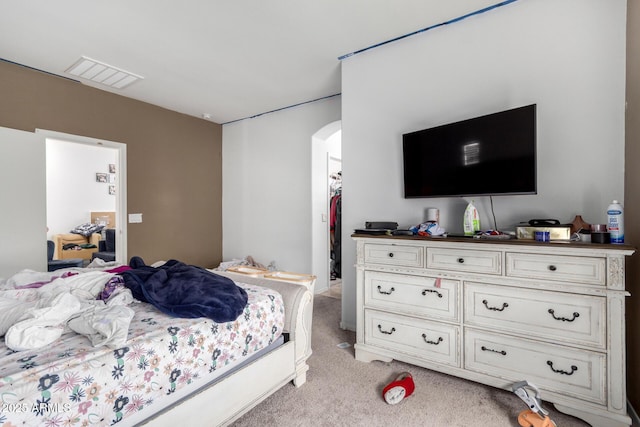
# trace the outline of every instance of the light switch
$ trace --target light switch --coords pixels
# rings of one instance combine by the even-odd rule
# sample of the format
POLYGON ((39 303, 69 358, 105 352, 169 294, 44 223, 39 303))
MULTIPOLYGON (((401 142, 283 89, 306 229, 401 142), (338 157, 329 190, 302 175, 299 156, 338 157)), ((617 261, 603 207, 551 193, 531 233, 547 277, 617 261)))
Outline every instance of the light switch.
POLYGON ((321 221, 323 222, 327 222, 327 214, 323 213, 321 215, 321 221))
POLYGON ((129 219, 129 223, 142 223, 142 213, 134 213, 128 215, 129 219))

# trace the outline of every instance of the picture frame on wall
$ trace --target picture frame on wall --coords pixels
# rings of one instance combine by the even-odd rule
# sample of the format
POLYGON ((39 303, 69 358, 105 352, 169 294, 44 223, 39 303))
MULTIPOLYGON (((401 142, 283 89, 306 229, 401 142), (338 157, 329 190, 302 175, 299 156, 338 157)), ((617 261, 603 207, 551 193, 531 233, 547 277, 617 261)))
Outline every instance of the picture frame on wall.
POLYGON ((109 182, 108 181, 108 177, 106 173, 96 173, 96 182, 103 183, 109 182))
POLYGON ((109 185, 109 194, 111 195, 115 195, 116 191, 115 185, 109 185))
POLYGON ((109 164, 109 173, 114 174, 116 173, 116 165, 114 164, 109 164))

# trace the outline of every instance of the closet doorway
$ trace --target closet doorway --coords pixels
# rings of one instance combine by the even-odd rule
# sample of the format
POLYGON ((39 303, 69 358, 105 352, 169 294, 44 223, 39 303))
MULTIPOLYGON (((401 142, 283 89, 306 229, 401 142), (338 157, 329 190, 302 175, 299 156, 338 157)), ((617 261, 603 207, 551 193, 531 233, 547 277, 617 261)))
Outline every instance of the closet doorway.
POLYGON ((329 225, 330 235, 329 240, 330 254, 330 277, 329 290, 339 285, 341 290, 342 264, 342 205, 342 160, 329 155, 329 225))
MULTIPOLYGON (((332 267, 336 260, 332 259, 332 253, 340 252, 341 246, 332 245, 331 232, 330 228, 332 220, 331 205, 338 183, 334 178, 341 170, 341 141, 342 137, 340 120, 324 126, 312 136, 312 166, 311 170, 312 192, 312 205, 311 209, 312 215, 312 271, 316 278, 316 293, 323 293, 331 290, 337 293, 336 297, 341 298, 339 282, 338 278, 332 281, 332 267)), ((336 244, 340 244, 340 235, 336 244)), ((341 191, 341 178, 339 183, 341 191)))

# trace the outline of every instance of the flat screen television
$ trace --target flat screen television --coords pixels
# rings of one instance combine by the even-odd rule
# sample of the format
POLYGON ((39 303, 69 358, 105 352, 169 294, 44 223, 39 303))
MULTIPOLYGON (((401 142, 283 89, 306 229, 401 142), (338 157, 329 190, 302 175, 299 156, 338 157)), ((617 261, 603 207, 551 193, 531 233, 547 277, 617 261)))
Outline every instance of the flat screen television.
POLYGON ((537 194, 536 163, 536 104, 525 106, 405 134, 403 138, 404 197, 408 198, 516 194, 537 194))

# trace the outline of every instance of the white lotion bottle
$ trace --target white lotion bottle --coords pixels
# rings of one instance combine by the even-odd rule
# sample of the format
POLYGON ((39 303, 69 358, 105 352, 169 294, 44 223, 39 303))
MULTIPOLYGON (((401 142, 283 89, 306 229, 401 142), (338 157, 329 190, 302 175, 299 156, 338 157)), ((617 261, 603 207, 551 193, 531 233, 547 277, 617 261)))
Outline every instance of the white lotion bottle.
POLYGON ((613 200, 611 204, 607 207, 607 227, 610 234, 610 240, 612 244, 624 244, 624 218, 623 207, 617 200, 613 200))

